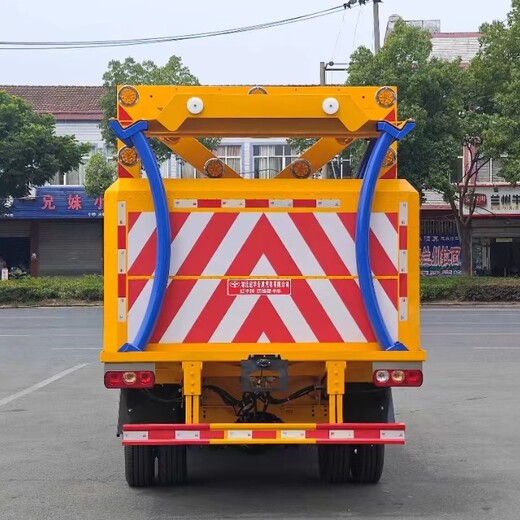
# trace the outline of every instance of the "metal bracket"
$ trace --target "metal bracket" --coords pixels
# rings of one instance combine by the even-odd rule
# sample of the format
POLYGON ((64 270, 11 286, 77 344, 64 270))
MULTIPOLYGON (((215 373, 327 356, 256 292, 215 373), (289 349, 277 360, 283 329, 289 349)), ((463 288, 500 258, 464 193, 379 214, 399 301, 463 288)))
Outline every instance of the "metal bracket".
POLYGON ((277 355, 252 355, 246 360, 241 361, 241 388, 243 392, 250 392, 257 393, 270 392, 287 391, 288 387, 288 362, 282 359, 277 355))

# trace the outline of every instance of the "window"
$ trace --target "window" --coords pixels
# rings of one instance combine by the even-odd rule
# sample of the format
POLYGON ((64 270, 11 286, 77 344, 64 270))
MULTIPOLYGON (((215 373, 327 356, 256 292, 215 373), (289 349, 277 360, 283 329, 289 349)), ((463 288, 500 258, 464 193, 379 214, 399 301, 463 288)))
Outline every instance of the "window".
POLYGON ((463 156, 459 156, 456 160, 454 166, 454 168, 451 173, 451 179, 450 179, 452 183, 458 183, 462 182, 464 169, 463 156))
POLYGON ((253 148, 254 172, 254 178, 269 178, 273 177, 287 166, 300 155, 288 145, 278 144, 280 145, 254 145, 253 148))
POLYGON ((505 178, 501 175, 502 169, 502 158, 492 159, 485 158, 481 158, 477 163, 477 168, 479 168, 477 175, 477 183, 496 183, 505 182, 505 178))
POLYGON ((476 179, 476 183, 488 183, 491 181, 490 176, 491 167, 491 163, 490 159, 486 158, 480 158, 476 164, 477 174, 476 179))
POLYGON ((83 159, 83 163, 76 169, 66 173, 60 172, 56 173, 55 175, 49 182, 50 185, 84 185, 85 179, 85 171, 86 165, 91 156, 98 152, 98 147, 95 143, 90 145, 90 150, 87 155, 83 159))
POLYGON ((421 220, 421 235, 437 235, 441 236, 452 235, 457 235, 457 230, 455 222, 452 220, 447 219, 445 220, 421 220))
POLYGON ((506 182, 504 178, 501 174, 502 170, 502 159, 500 158, 498 159, 493 159, 491 162, 491 172, 492 182, 495 183, 502 182, 506 182))
POLYGON ((329 178, 338 179, 352 178, 353 174, 351 160, 351 155, 345 156, 337 155, 329 164, 329 178))
POLYGON ((238 173, 241 173, 241 145, 221 145, 216 148, 215 155, 221 159, 229 166, 238 173))

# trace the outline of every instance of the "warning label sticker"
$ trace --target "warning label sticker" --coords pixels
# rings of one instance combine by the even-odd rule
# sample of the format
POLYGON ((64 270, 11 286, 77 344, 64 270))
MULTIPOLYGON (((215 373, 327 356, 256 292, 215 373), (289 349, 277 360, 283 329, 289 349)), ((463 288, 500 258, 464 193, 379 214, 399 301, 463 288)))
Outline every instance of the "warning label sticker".
POLYGON ((227 294, 231 296, 242 295, 291 295, 291 279, 229 279, 227 282, 227 294))

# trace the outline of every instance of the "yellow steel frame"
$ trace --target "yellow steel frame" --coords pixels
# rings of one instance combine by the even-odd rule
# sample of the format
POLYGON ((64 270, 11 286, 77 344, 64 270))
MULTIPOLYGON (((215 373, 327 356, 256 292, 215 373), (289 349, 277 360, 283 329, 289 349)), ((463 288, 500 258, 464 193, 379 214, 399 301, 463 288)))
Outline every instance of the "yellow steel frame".
MULTIPOLYGON (((266 94, 249 95, 250 87, 137 86, 138 102, 132 106, 124 106, 124 126, 143 119, 148 122, 147 136, 157 138, 198 170, 203 172, 205 161, 216 156, 198 141, 198 137, 309 137, 320 139, 300 156, 309 161, 315 172, 357 138, 377 138, 377 122, 395 118, 396 105, 382 107, 376 101, 377 87, 265 87, 266 94), (338 103, 338 110, 332 114, 325 112, 324 101, 333 97, 338 103), (189 112, 190 102, 195 96, 204 106, 198 114, 189 112)), ((149 344, 144 352, 118 352, 119 347, 127 341, 127 322, 118 320, 118 281, 117 236, 118 204, 124 200, 126 213, 154 211, 147 180, 139 179, 140 164, 125 169, 131 179, 119 179, 105 194, 105 311, 104 346, 100 361, 107 363, 155 362, 159 382, 172 382, 182 378, 187 423, 199 423, 202 376, 218 373, 224 377, 236 373, 236 363, 254 353, 258 347, 252 344, 149 344)), ((271 343, 262 347, 263 353, 277 354, 290 362, 310 367, 311 374, 326 371, 330 423, 343 421, 343 397, 345 381, 368 380, 372 361, 422 362, 426 356, 419 343, 419 200, 417 192, 404 180, 379 180, 372 211, 398 213, 400 203, 408 203, 408 317, 398 323, 398 339, 408 347, 408 351, 382 352, 376 343, 357 343, 297 344, 271 343)), ((279 172, 276 180, 242 180, 237 172, 226 166, 223 179, 167 179, 164 183, 171 211, 181 211, 173 207, 173 199, 285 199, 289 196, 295 199, 315 198, 340 200, 339 208, 291 208, 295 212, 356 212, 361 181, 301 180, 291 178, 290 166, 279 172)), ((237 211, 237 208, 217 208, 210 211, 237 211)), ((265 211, 289 211, 279 207, 265 211)), ((242 207, 239 211, 259 211, 242 207)), ((208 211, 196 208, 189 211, 208 211)))
MULTIPOLYGON (((375 100, 378 87, 287 87, 273 86, 265 87, 266 95, 250 95, 251 86, 228 87, 136 86, 139 95, 137 104, 123 107, 126 115, 123 124, 128 126, 132 121, 145 120, 149 123, 148 135, 156 137, 199 171, 203 172, 205 161, 216 156, 194 137, 221 137, 230 136, 253 137, 320 137, 319 141, 301 156, 311 163, 313 172, 319 169, 357 138, 377 137, 376 123, 395 113, 395 105, 380 107, 375 100), (339 104, 338 112, 327 115, 322 106, 327 98, 335 98, 339 104), (205 106, 199 114, 190 113, 187 106, 191 98, 199 98, 205 106)), ((227 165, 223 176, 229 178, 240 176, 227 165)), ((277 175, 281 178, 291 177, 289 166, 277 175)), ((130 174, 138 177, 138 168, 132 167, 130 174)))

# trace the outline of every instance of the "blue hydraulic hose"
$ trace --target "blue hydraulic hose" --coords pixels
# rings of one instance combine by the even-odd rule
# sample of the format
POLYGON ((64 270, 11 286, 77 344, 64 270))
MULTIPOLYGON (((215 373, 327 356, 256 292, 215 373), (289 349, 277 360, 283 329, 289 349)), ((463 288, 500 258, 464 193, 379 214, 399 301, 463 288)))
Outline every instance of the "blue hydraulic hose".
POLYGON ((360 193, 356 223, 356 261, 361 292, 362 297, 368 317, 380 346, 384 350, 388 351, 392 350, 397 351, 409 350, 401 343, 392 339, 384 321, 373 284, 369 244, 371 211, 376 185, 386 152, 394 140, 399 140, 412 130, 415 125, 410 120, 401 130, 388 123, 383 122, 379 123, 377 128, 382 132, 376 142, 367 163, 360 193))
POLYGON ((368 144, 367 148, 364 153, 355 176, 355 178, 362 179, 364 178, 369 157, 371 156, 376 141, 373 139, 371 139, 368 144))
POLYGON ((148 141, 144 133, 148 126, 145 121, 140 121, 125 129, 116 121, 111 121, 110 125, 117 137, 123 141, 128 146, 135 146, 147 175, 153 201, 156 219, 157 234, 156 266, 150 299, 141 325, 133 342, 124 344, 119 350, 123 352, 134 351, 144 351, 154 330, 163 305, 168 282, 171 251, 171 232, 167 199, 158 164, 148 141))

